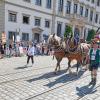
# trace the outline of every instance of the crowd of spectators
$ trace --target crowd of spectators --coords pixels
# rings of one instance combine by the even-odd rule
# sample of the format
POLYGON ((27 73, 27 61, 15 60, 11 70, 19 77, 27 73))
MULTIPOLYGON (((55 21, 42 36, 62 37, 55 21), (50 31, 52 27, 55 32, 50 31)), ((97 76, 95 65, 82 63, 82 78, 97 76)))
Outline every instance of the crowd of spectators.
MULTIPOLYGON (((12 43, 8 45, 7 43, 2 43, 2 41, 0 41, 0 59, 1 59, 5 57, 10 57, 14 56, 18 57, 22 56, 27 55, 27 51, 29 46, 29 42, 25 42, 15 43, 17 44, 12 43)), ((40 55, 44 56, 42 55, 49 55, 49 50, 47 45, 41 42, 42 43, 32 43, 35 49, 35 54, 36 56, 40 55)))

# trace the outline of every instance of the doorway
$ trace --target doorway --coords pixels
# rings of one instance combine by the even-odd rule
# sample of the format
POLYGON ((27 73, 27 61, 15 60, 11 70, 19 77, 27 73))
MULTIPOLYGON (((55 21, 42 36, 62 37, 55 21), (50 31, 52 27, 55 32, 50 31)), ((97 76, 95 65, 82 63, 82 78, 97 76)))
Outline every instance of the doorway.
POLYGON ((80 30, 77 28, 75 28, 74 33, 74 37, 76 37, 80 35, 80 30))
POLYGON ((34 36, 34 38, 35 42, 39 43, 40 41, 40 34, 39 33, 35 33, 34 36))

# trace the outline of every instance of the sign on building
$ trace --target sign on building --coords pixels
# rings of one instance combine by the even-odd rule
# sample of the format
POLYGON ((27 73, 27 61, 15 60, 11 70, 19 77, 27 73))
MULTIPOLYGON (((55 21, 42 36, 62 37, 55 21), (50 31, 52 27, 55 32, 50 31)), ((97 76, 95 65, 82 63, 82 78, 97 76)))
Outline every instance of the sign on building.
POLYGON ((17 35, 16 40, 16 42, 20 42, 20 37, 21 36, 17 35))
POLYGON ((6 41, 6 33, 4 31, 2 34, 2 42, 5 43, 6 41))

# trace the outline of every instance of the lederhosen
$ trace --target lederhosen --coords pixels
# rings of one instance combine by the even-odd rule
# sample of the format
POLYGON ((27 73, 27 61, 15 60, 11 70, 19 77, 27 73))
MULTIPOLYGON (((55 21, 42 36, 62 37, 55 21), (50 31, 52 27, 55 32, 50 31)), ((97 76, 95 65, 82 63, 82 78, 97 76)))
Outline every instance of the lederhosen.
POLYGON ((98 48, 96 51, 95 55, 93 53, 93 49, 91 49, 90 52, 90 63, 89 70, 92 71, 94 69, 98 69, 99 65, 99 64, 100 60, 99 62, 100 58, 100 50, 98 48), (95 56, 95 59, 93 60, 91 59, 93 55, 95 56))

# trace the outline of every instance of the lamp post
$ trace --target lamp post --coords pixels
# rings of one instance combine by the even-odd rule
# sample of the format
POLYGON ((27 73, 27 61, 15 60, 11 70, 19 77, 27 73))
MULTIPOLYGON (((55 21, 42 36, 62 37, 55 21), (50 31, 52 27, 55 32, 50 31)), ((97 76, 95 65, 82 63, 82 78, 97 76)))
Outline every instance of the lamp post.
POLYGON ((17 33, 14 33, 13 37, 14 47, 16 53, 16 39, 15 34, 17 33))

